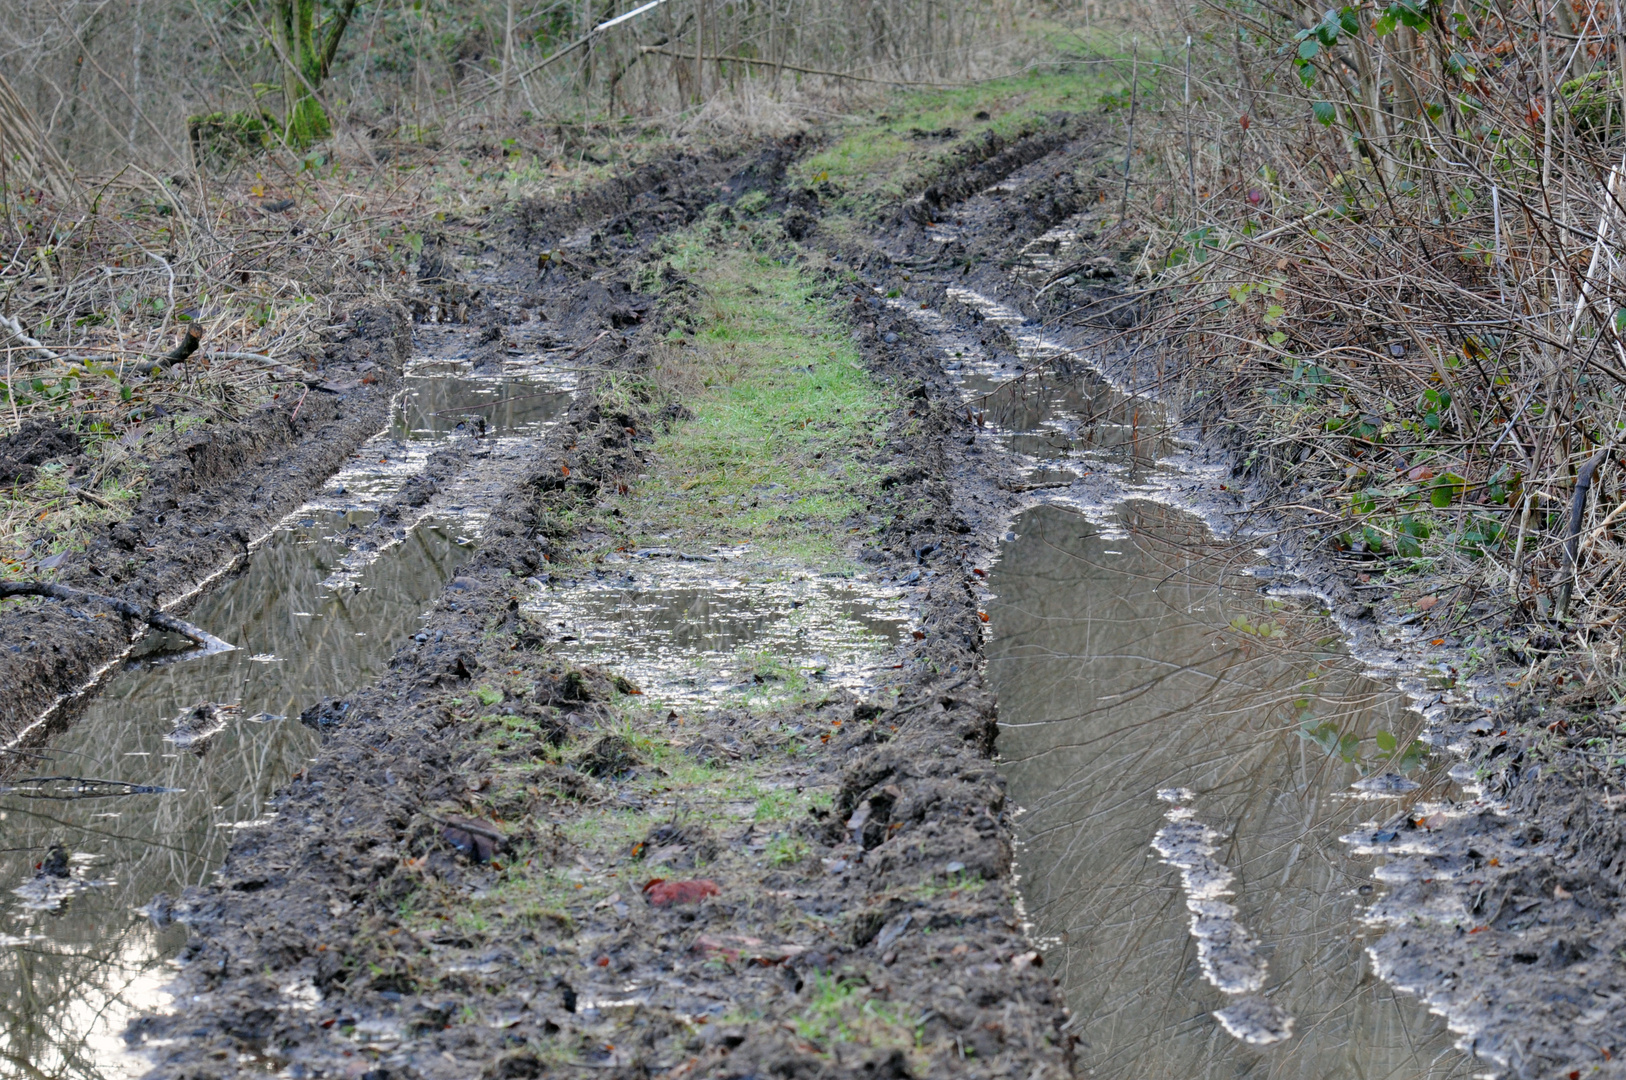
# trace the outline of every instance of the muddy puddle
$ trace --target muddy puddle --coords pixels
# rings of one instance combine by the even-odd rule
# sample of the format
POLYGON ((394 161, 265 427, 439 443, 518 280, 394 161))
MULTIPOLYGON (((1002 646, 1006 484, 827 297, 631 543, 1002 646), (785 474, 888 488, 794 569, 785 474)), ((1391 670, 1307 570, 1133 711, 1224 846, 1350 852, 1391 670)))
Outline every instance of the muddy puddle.
POLYGON ((941 368, 959 384, 961 407, 974 424, 977 451, 1015 454, 1030 467, 1029 488, 1068 488, 1077 480, 1090 479, 1089 487, 1099 487, 1104 480, 1134 484, 1143 481, 1176 446, 1157 409, 1149 409, 1141 398, 1109 383, 1078 359, 1076 350, 1029 323, 1019 311, 972 290, 951 286, 947 291, 949 303, 995 333, 968 333, 931 309, 893 302, 932 335, 941 368))
POLYGON ((1014 800, 1023 807, 1019 861, 1028 914, 1079 1017, 1083 1059, 1096 1076, 1193 1078, 1206 1076, 1467 1077, 1475 1071, 1439 1018, 1378 980, 1366 955, 1363 915, 1384 892, 1373 871, 1381 859, 1353 855, 1338 839, 1399 808, 1450 793, 1443 765, 1414 743, 1423 722, 1406 697, 1344 652, 1336 629, 1311 600, 1270 594, 1247 569, 1259 560, 1252 546, 1216 543, 1198 519, 1153 502, 1133 501, 1102 525, 1059 505, 1035 508, 1019 517, 999 563, 991 571, 989 674, 1001 704, 1001 749, 1014 800))
POLYGON ((574 376, 538 356, 480 374, 455 361, 422 360, 410 366, 391 426, 370 440, 315 498, 256 547, 240 571, 208 592, 187 617, 240 648, 204 657, 175 651, 184 641, 147 638, 99 693, 52 720, 52 734, 15 749, 0 792, 0 1075, 115 1078, 139 1076, 150 1066, 125 1050, 121 1034, 133 1015, 162 1006, 172 958, 185 941, 185 928, 166 923, 163 899, 205 882, 222 862, 237 827, 263 817, 270 796, 314 754, 317 736, 298 722, 299 713, 328 696, 376 679, 401 641, 416 632, 445 584, 471 555, 482 520, 512 462, 568 404, 574 376), (424 466, 433 451, 469 438, 457 476, 411 520, 378 523, 378 508, 424 466), (198 712, 200 702, 233 706, 198 712))
POLYGON ((1201 518, 1185 513, 1172 457, 1197 470, 1154 406, 1107 381, 1009 307, 957 288, 949 299, 1003 335, 969 334, 927 311, 917 312, 980 426, 976 448, 1021 455, 1034 504, 1013 520, 988 577, 988 675, 1000 702, 1002 767, 1021 815, 1017 859, 1026 914, 1073 1007, 1083 1075, 1144 1080, 1231 1076, 1468 1078, 1476 1071, 1440 1018, 1379 980, 1366 953, 1367 915, 1385 895, 1380 856, 1361 855, 1340 840, 1405 807, 1460 794, 1419 738, 1424 720, 1405 693, 1344 650, 1338 629, 1314 600, 1278 588, 1256 542, 1216 540, 1201 518))
POLYGON ((708 706, 732 701, 767 706, 805 688, 842 686, 861 693, 876 684, 879 669, 906 630, 909 594, 921 581, 884 582, 866 576, 787 571, 752 561, 749 549, 696 554, 654 549, 613 556, 590 578, 556 584, 536 582, 527 609, 546 617, 563 657, 610 668, 636 682, 653 705, 708 706))

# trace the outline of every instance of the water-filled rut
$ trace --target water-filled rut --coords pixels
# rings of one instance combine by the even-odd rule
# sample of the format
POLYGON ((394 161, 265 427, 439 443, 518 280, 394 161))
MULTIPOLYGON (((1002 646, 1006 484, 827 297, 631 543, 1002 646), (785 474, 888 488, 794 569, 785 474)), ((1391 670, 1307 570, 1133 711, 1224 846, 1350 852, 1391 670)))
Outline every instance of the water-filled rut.
POLYGON ((125 1050, 122 1034, 131 1017, 158 1006, 186 931, 166 921, 166 899, 205 882, 221 863, 237 828, 261 818, 271 795, 313 756, 317 735, 297 721, 301 710, 376 679, 399 644, 419 630, 426 613, 477 543, 481 522, 520 457, 568 406, 576 377, 559 359, 537 354, 478 373, 456 359, 425 357, 409 365, 393 420, 304 506, 258 544, 237 572, 202 598, 188 617, 239 648, 203 657, 179 651, 182 641, 146 638, 100 692, 54 718, 50 737, 17 748, 0 797, 0 1057, 27 1075, 112 1078, 141 1075, 151 1063, 125 1050), (454 474, 428 499, 392 504, 441 448, 459 451, 454 474))
POLYGON ((986 570, 987 674, 1000 702, 1000 755, 1020 817, 1017 860, 1027 916, 1074 1009, 1081 1067, 1090 1075, 1188 1080, 1196 1076, 1467 1077, 1474 1069, 1441 1018, 1379 980, 1364 946, 1382 931, 1366 919, 1385 892, 1384 857, 1347 843, 1403 810, 1459 793, 1420 736, 1425 725, 1411 698, 1345 649, 1339 630, 1314 596, 1282 585, 1283 568, 1269 563, 1268 537, 1216 537, 1191 506, 1211 465, 1178 439, 1153 401, 1092 371, 1081 348, 1051 338, 1012 307, 970 289, 950 286, 945 315, 900 302, 929 335, 979 432, 960 481, 971 499, 989 450, 1019 462, 1023 497, 986 570))
POLYGON ((1365 673, 1311 600, 1270 596, 1246 571, 1258 558, 1251 546, 1216 542, 1196 517, 1138 500, 1099 525, 1064 507, 1039 507, 1022 515, 991 577, 989 673, 1001 701, 1001 749, 1014 798, 1024 807, 1020 860, 1028 911, 1070 995, 1095 1075, 1185 1078, 1249 1071, 1275 1076, 1469 1076, 1470 1066, 1439 1019, 1376 979, 1364 950, 1363 912, 1381 889, 1370 860, 1352 858, 1339 841, 1371 819, 1444 795, 1448 782, 1413 745, 1423 721, 1400 692, 1365 673))

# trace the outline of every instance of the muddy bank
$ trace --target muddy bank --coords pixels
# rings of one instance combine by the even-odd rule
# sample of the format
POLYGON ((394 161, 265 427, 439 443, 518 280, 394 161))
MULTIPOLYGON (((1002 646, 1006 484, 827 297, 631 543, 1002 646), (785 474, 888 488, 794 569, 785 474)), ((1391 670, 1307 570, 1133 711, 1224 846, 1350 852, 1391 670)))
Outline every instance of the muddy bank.
MULTIPOLYGON (((248 418, 231 423, 205 423, 182 433, 155 420, 144 439, 154 457, 142 496, 127 519, 112 524, 82 553, 71 555, 55 566, 57 580, 79 589, 116 596, 141 605, 180 609, 206 579, 223 571, 337 469, 366 438, 383 427, 411 347, 410 325, 404 309, 387 305, 360 306, 335 330, 307 376, 314 387, 285 383, 276 399, 248 418)), ((145 629, 103 611, 74 609, 50 600, 5 603, 0 621, 0 737, 13 738, 65 696, 75 693, 145 629)))

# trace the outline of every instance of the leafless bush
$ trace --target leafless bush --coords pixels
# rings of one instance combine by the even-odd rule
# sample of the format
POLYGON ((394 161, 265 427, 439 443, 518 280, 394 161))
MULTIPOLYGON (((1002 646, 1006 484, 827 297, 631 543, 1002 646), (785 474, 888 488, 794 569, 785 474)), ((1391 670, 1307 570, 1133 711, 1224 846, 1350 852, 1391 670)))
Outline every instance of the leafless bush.
POLYGON ((1140 43, 1142 130, 1133 154, 1132 224, 1151 236, 1139 268, 1164 306, 1142 339, 1165 350, 1164 371, 1183 371, 1184 400, 1211 427, 1255 427, 1262 414, 1271 436, 1250 445, 1250 464, 1318 516, 1326 539, 1374 572, 1408 560, 1456 585, 1440 595, 1453 627, 1476 598, 1495 594, 1541 618, 1581 615, 1584 633, 1612 631, 1626 604, 1619 539, 1626 471, 1614 463, 1626 431, 1626 273, 1621 266, 1624 124, 1620 5, 1476 5, 1455 0, 1384 0, 1324 11, 1209 2, 1176 33, 1140 43), (1578 483, 1596 458, 1596 482, 1578 483))

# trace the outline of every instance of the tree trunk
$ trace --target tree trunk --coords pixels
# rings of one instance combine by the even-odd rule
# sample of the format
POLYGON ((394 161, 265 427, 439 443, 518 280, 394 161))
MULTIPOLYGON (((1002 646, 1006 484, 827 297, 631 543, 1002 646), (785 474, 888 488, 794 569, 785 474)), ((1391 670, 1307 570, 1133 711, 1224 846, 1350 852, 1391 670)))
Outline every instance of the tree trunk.
POLYGON ((327 21, 325 39, 318 42, 316 0, 273 0, 272 27, 275 46, 282 62, 285 136, 291 145, 306 146, 331 134, 331 123, 317 95, 318 89, 330 70, 340 41, 360 0, 349 0, 327 21))

